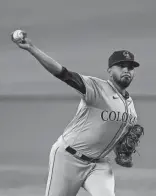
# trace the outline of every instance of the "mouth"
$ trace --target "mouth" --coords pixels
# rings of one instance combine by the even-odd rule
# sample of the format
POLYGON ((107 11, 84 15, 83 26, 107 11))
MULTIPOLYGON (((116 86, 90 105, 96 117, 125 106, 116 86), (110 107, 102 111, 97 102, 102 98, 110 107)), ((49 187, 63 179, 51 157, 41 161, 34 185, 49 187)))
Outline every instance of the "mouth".
POLYGON ((124 75, 120 78, 128 77, 126 78, 131 78, 131 76, 126 74, 127 75, 124 75))

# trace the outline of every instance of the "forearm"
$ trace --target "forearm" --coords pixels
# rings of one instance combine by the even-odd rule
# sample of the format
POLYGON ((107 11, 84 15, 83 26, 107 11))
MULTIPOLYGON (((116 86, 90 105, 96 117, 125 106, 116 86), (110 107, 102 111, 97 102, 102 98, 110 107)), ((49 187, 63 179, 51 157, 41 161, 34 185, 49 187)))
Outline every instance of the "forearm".
POLYGON ((86 92, 86 89, 84 84, 80 76, 75 72, 68 71, 68 70, 53 59, 42 51, 37 48, 38 47, 32 46, 27 50, 40 62, 40 64, 52 74, 59 79, 66 83, 70 86, 74 88, 83 94, 87 93, 86 92))
POLYGON ((62 65, 61 65, 52 58, 39 49, 35 46, 31 46, 28 51, 30 52, 30 54, 34 56, 39 62, 42 66, 52 74, 55 75, 61 73, 62 69, 62 65))

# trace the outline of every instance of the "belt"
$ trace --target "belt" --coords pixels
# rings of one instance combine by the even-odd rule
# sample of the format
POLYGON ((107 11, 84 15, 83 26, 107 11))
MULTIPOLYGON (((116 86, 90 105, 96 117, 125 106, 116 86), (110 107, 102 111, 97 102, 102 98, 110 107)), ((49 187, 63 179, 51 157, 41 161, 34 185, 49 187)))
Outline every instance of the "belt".
POLYGON ((65 149, 65 150, 76 157, 84 161, 86 161, 94 163, 98 161, 100 159, 95 159, 87 156, 77 151, 73 148, 69 146, 65 149))

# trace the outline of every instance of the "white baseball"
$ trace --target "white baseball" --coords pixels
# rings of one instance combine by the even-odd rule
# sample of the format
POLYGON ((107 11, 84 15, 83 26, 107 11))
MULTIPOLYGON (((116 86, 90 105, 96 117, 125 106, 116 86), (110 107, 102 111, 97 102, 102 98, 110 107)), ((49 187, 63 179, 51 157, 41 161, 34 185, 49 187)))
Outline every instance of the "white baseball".
POLYGON ((24 39, 24 32, 21 30, 17 30, 13 32, 12 36, 15 42, 16 41, 20 41, 24 39))

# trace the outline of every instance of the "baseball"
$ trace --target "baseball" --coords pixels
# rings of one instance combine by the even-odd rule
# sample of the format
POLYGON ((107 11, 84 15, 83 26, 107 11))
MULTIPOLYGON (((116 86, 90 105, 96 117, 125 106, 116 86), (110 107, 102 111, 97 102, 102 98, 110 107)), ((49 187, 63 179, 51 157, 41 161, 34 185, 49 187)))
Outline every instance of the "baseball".
POLYGON ((16 42, 21 42, 26 36, 24 32, 25 31, 19 30, 15 30, 12 34, 12 39, 16 42))

